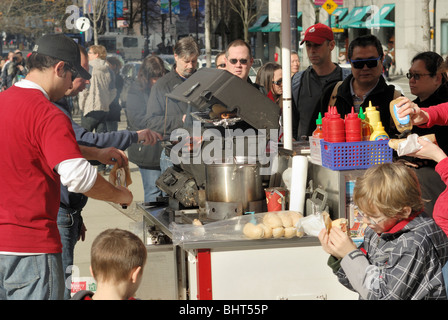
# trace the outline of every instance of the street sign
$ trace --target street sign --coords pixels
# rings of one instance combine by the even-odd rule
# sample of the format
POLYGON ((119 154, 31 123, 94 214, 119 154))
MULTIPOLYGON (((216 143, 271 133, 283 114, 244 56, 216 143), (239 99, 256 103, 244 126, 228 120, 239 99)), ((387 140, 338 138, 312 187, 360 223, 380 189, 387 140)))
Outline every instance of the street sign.
POLYGON ((345 29, 341 28, 335 28, 333 27, 332 29, 333 33, 342 33, 346 30, 345 29))
POLYGON ((327 13, 331 15, 338 6, 333 0, 327 0, 322 6, 322 7, 327 13))
POLYGON ((89 19, 85 17, 82 17, 77 19, 75 24, 77 29, 82 32, 87 31, 90 27, 90 23, 89 19))

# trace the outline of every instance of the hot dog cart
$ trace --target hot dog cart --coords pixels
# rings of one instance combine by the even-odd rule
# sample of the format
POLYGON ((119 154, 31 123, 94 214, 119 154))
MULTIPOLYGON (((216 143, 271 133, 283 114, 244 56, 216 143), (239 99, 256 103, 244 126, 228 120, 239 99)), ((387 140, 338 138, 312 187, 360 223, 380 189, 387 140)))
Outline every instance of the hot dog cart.
MULTIPOLYGON (((294 151, 275 149, 276 174, 265 174, 274 160, 262 163, 259 156, 252 162, 250 148, 251 140, 256 146, 268 144, 279 136, 271 133, 278 128, 279 107, 249 84, 225 71, 204 68, 197 72, 174 90, 168 97, 191 104, 198 110, 196 117, 203 124, 199 135, 204 136, 205 129, 215 129, 227 138, 219 148, 214 145, 214 161, 218 158, 227 160, 209 163, 203 156, 200 161, 181 161, 163 173, 156 183, 168 196, 157 202, 136 204, 143 216, 143 228, 148 250, 148 262, 140 291, 146 294, 142 299, 357 299, 358 295, 341 286, 327 264, 328 255, 323 251, 317 237, 306 235, 299 237, 255 240, 245 238, 239 222, 248 212, 253 217, 267 212, 264 188, 281 186, 281 174, 291 166, 291 156, 301 154, 306 158, 309 148, 299 148, 294 151), (233 236, 226 237, 226 233, 216 232, 219 236, 210 238, 204 235, 210 226, 238 221, 231 228, 231 235, 241 234, 241 237, 233 236), (225 114, 231 113, 237 121, 223 122, 223 118, 213 119, 210 113, 215 105, 225 106, 225 114), (251 139, 245 135, 242 154, 237 142, 240 132, 251 132, 251 139), (193 225, 197 220, 201 224, 186 237, 179 231, 193 225)), ((347 217, 347 184, 364 170, 334 171, 308 161, 307 174, 307 190, 302 194, 308 199, 302 214, 313 204, 312 197, 316 190, 321 190, 325 199, 319 199, 320 204, 327 205, 332 218, 347 217)), ((191 148, 187 150, 169 144, 164 150, 181 158, 192 160, 193 156, 206 150, 214 142, 198 140, 193 136, 188 142, 191 148), (195 153, 194 147, 195 141, 200 141, 195 153)))

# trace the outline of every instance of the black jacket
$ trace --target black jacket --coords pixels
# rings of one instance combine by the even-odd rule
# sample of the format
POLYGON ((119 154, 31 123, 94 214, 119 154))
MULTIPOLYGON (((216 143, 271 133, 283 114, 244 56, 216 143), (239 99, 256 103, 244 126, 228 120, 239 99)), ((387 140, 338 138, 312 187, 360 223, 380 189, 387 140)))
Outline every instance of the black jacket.
MULTIPOLYGON (((127 94, 126 114, 128 127, 126 129, 134 131, 146 129, 146 120, 147 104, 151 90, 150 88, 142 89, 138 81, 136 79, 131 85, 127 94)), ((153 170, 160 170, 160 156, 163 149, 159 141, 155 146, 144 146, 139 143, 132 144, 128 149, 128 156, 130 161, 141 168, 153 170)))
MULTIPOLYGON (((364 111, 369 105, 369 101, 371 101, 373 106, 375 106, 380 113, 380 117, 383 125, 390 138, 395 138, 398 132, 396 129, 390 114, 389 103, 394 99, 395 91, 395 87, 392 85, 388 85, 382 76, 381 76, 378 83, 365 99, 361 105, 364 111)), ((351 109, 354 104, 350 88, 350 83, 353 78, 353 75, 349 75, 338 88, 335 105, 342 118, 347 114, 351 113, 351 109)), ((322 114, 322 117, 328 110, 328 104, 330 100, 332 92, 336 84, 334 84, 326 89, 321 97, 319 110, 322 114)))

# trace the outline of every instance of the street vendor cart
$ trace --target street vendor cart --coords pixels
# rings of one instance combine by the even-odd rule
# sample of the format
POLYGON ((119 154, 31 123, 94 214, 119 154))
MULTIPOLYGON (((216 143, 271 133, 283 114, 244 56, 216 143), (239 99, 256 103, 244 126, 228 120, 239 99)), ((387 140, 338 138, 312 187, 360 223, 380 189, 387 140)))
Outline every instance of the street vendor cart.
MULTIPOLYGON (((144 299, 347 299, 355 299, 359 296, 342 286, 327 265, 328 256, 321 247, 317 237, 298 231, 291 236, 249 239, 243 229, 249 223, 260 224, 268 210, 265 190, 269 188, 292 188, 297 177, 290 174, 294 171, 292 158, 298 156, 306 158, 301 178, 307 187, 300 190, 300 196, 306 200, 299 213, 303 216, 314 215, 316 210, 327 209, 333 219, 341 217, 350 218, 349 204, 350 182, 364 171, 360 170, 335 171, 309 161, 310 149, 298 144, 294 151, 282 150, 278 143, 279 107, 249 84, 225 71, 203 68, 173 90, 169 98, 181 100, 191 104, 197 111, 195 115, 201 125, 199 132, 188 137, 183 136, 177 141, 188 141, 181 149, 178 144, 167 145, 164 151, 181 160, 162 174, 156 183, 168 196, 156 202, 136 204, 143 216, 144 236, 148 250, 148 262, 139 296, 144 299), (226 139, 204 140, 205 131, 213 129, 226 139), (269 150, 262 159, 259 152, 250 153, 252 143, 257 151, 268 146, 269 150), (204 150, 210 150, 213 145, 213 161, 204 157, 204 150), (224 106, 216 116, 216 109, 215 105, 224 106), (324 199, 313 198, 317 194, 323 194, 324 199), (239 139, 245 140, 238 147, 239 139)), ((288 205, 297 194, 290 194, 281 198, 283 203, 282 212, 288 212, 288 205)))

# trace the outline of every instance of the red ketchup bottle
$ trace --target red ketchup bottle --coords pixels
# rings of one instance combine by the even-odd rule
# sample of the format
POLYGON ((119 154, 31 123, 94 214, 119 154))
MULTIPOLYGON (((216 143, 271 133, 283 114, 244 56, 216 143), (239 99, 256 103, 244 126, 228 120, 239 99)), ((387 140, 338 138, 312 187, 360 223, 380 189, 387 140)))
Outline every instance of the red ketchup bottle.
POLYGON ((345 122, 345 128, 346 142, 349 142, 362 141, 362 121, 354 111, 354 107, 352 107, 351 113, 347 115, 345 122))
POLYGON ((323 129, 322 120, 323 120, 320 112, 319 111, 318 117, 316 121, 316 128, 313 132, 312 135, 314 138, 321 139, 323 138, 323 129))
POLYGON ((327 133, 326 134, 326 141, 329 142, 336 143, 341 142, 345 142, 345 126, 344 121, 340 116, 340 115, 337 111, 337 107, 332 107, 328 120, 326 122, 327 133))
POLYGON ((328 110, 329 111, 325 112, 323 119, 322 117, 322 124, 323 138, 326 142, 326 134, 327 132, 326 123, 329 117, 331 108, 332 107, 328 106, 328 110))

